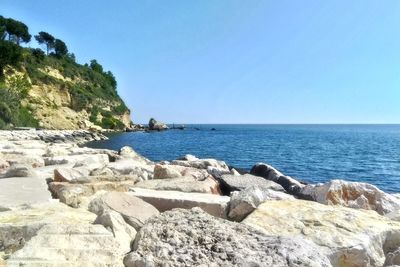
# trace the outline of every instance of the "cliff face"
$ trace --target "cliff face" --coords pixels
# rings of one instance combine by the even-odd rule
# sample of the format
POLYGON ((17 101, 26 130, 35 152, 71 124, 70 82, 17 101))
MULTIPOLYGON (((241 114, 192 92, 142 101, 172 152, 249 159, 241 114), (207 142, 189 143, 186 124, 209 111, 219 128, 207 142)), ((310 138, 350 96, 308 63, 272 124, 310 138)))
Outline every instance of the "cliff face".
MULTIPOLYGON (((7 67, 4 72, 5 87, 28 92, 20 101, 22 105, 32 116, 37 121, 39 128, 52 129, 101 129, 122 129, 131 127, 130 111, 119 96, 116 90, 116 82, 112 73, 95 70, 90 66, 78 64, 68 58, 59 58, 48 56, 39 59, 32 54, 30 50, 26 49, 23 64, 18 68, 7 67)), ((27 126, 25 125, 13 125, 17 126, 27 126)))

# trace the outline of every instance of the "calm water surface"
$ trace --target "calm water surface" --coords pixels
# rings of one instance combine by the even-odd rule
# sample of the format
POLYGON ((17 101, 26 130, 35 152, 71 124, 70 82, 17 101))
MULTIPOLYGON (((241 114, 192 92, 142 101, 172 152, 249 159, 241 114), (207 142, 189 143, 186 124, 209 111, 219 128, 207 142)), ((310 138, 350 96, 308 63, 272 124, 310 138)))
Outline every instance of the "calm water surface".
POLYGON ((172 160, 186 154, 192 154, 202 158, 215 158, 225 160, 228 164, 242 168, 248 169, 258 162, 265 162, 274 166, 287 175, 309 182, 324 182, 335 178, 372 183, 384 190, 390 192, 400 192, 400 125, 188 125, 188 129, 149 133, 139 132, 113 134, 109 140, 90 143, 91 147, 117 149, 126 145, 132 146, 138 152, 154 161, 163 160, 172 160), (215 127, 215 131, 210 130, 215 127))

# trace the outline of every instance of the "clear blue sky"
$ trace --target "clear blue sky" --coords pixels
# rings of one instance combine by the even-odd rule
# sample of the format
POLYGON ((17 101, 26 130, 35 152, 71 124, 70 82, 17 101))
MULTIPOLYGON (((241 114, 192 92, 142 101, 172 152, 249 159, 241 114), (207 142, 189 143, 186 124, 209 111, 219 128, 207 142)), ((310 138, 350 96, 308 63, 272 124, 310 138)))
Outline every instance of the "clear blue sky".
POLYGON ((94 57, 117 77, 119 92, 132 111, 132 119, 136 122, 147 122, 151 116, 166 122, 186 123, 400 123, 400 1, 339 0, 275 1, 211 0, 125 1, 43 0, 0 0, 0 14, 24 21, 33 33, 44 30, 65 41, 80 63, 85 63, 94 57))

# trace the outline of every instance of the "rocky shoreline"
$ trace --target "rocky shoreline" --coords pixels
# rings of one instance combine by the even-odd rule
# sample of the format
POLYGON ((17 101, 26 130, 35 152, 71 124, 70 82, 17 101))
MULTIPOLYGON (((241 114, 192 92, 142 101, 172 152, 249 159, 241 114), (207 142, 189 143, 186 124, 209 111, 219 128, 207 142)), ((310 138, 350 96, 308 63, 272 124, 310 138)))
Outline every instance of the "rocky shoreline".
POLYGON ((322 184, 305 184, 285 175, 270 165, 258 163, 246 174, 241 174, 221 160, 203 159, 190 155, 171 161, 153 162, 138 154, 131 147, 124 147, 117 151, 84 147, 85 142, 108 138, 101 134, 82 130, 72 131, 31 130, 27 131, 0 131, 0 266, 209 266, 400 266, 400 200, 397 195, 386 193, 371 184, 335 180, 322 184))

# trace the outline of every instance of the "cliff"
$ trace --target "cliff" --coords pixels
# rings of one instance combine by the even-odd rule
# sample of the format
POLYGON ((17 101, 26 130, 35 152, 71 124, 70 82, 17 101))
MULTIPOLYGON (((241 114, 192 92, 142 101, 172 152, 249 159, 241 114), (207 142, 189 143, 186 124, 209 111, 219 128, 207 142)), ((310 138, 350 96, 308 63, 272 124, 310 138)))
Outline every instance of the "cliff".
POLYGON ((44 32, 40 32, 35 38, 41 44, 45 43, 47 48, 47 54, 40 49, 21 47, 20 42, 30 42, 31 37, 26 26, 25 34, 13 32, 12 24, 25 25, 21 22, 0 17, 0 128, 6 129, 18 126, 23 126, 50 129, 104 129, 123 129, 131 127, 130 111, 117 93, 117 83, 111 71, 104 71, 102 66, 95 60, 83 65, 76 62, 74 54, 68 52, 65 43, 44 32), (21 34, 25 39, 18 38, 21 34), (41 40, 46 37, 46 41, 41 40))

